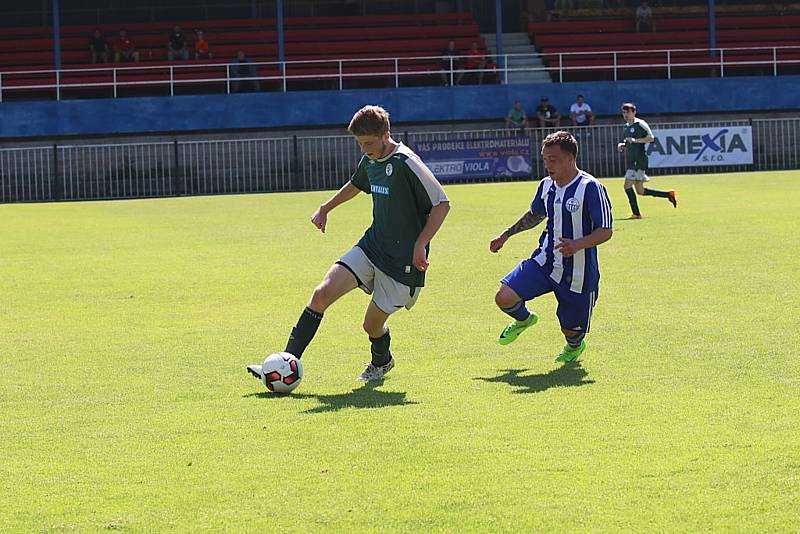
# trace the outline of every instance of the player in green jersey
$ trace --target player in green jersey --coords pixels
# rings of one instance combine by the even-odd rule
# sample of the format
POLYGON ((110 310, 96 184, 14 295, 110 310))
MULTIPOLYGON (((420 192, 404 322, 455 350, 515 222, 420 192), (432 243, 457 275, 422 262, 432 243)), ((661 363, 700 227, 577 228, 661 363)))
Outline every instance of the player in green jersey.
MULTIPOLYGON (((324 233, 328 216, 333 209, 363 192, 372 196, 373 222, 357 244, 332 265, 312 295, 290 335, 285 350, 299 358, 312 340, 328 307, 348 292, 360 288, 372 296, 362 324, 371 342, 371 361, 358 378, 365 381, 380 380, 395 365, 390 348, 390 334, 385 322, 392 313, 402 308, 410 309, 418 299, 429 264, 428 255, 430 242, 441 226, 450 208, 449 201, 441 185, 421 159, 407 146, 392 139, 388 112, 377 106, 365 106, 354 115, 347 130, 355 137, 364 154, 350 180, 312 215, 311 223, 324 233)), ((259 366, 247 366, 250 373, 260 379, 259 366)))
POLYGON ((648 156, 646 152, 646 144, 654 141, 653 133, 648 124, 641 119, 636 117, 636 106, 632 103, 624 103, 621 108, 623 118, 625 122, 623 141, 616 146, 619 152, 627 150, 627 162, 624 186, 632 211, 631 219, 641 219, 636 193, 643 196, 652 196, 665 198, 677 208, 677 199, 675 190, 665 191, 647 188, 643 184, 650 180, 646 173, 649 168, 648 156))

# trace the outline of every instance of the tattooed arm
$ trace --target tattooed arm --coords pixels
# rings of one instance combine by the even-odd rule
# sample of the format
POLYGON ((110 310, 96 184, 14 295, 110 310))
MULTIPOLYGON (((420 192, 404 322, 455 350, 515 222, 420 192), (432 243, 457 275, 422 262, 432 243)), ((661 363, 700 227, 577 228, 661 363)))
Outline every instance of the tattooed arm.
POLYGON ((490 242, 490 251, 494 253, 498 252, 509 238, 513 235, 533 228, 543 221, 545 217, 541 215, 528 211, 515 223, 490 242))

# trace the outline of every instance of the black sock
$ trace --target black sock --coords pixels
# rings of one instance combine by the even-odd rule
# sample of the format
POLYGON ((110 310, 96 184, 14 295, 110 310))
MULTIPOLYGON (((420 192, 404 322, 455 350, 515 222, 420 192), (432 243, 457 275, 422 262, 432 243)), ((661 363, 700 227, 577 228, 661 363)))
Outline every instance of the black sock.
POLYGON ((578 348, 585 337, 586 333, 580 333, 574 336, 570 337, 565 335, 565 339, 568 345, 572 348, 578 348))
POLYGON ((301 358, 304 351, 315 335, 323 317, 323 314, 306 307, 302 313, 291 333, 286 345, 285 352, 292 354, 298 358, 301 358))
POLYGON ((668 198, 669 197, 669 193, 667 191, 657 190, 646 188, 644 190, 644 195, 664 198, 668 198))
POLYGON ((632 212, 635 215, 640 215, 637 198, 636 197, 636 193, 632 187, 625 190, 628 197, 632 212))
POLYGON ((390 343, 390 334, 388 329, 385 334, 378 338, 374 338, 370 337, 372 361, 370 362, 375 366, 381 366, 387 364, 391 358, 391 354, 389 349, 390 343))

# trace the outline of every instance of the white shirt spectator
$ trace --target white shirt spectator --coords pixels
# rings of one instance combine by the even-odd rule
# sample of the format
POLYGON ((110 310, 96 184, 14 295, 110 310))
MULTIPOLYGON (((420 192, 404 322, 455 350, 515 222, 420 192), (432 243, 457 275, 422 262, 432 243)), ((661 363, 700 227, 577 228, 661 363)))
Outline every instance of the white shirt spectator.
POLYGON ((589 123, 589 115, 586 113, 591 113, 592 110, 588 103, 579 104, 576 102, 571 105, 570 109, 570 113, 575 115, 575 120, 577 124, 581 125, 585 125, 589 123))
POLYGON ((649 24, 652 19, 653 15, 652 10, 650 6, 646 4, 641 4, 643 5, 638 6, 636 11, 636 15, 637 21, 645 22, 649 24))

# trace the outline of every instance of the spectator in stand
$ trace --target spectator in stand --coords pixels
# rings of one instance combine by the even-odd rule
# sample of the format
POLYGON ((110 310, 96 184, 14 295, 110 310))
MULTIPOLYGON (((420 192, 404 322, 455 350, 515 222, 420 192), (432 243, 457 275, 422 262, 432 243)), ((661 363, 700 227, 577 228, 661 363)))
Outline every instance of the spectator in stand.
POLYGON ((135 44, 132 39, 128 37, 126 30, 122 29, 113 44, 115 62, 139 62, 139 53, 136 49, 135 44))
POLYGON ((97 64, 99 59, 102 64, 108 62, 110 48, 108 43, 99 28, 96 28, 89 40, 89 47, 91 54, 91 64, 97 64))
POLYGON ((647 31, 656 32, 656 26, 654 21, 652 8, 648 4, 648 0, 643 0, 636 10, 636 32, 647 31))
POLYGON ((260 90, 258 80, 246 78, 255 78, 257 74, 254 66, 243 50, 238 50, 236 57, 229 66, 229 76, 231 79, 231 92, 242 92, 251 88, 256 91, 260 90))
POLYGON ((560 121, 560 114, 556 108, 549 103, 548 97, 544 96, 540 98, 540 102, 536 109, 539 127, 543 128, 549 126, 559 127, 560 121))
POLYGON ((584 96, 579 94, 576 98, 576 102, 571 105, 570 110, 570 118, 571 116, 573 126, 577 127, 584 126, 589 126, 594 123, 595 117, 591 108, 588 103, 585 102, 584 96))
POLYGON ((477 42, 473 41, 470 49, 465 54, 465 70, 476 72, 478 84, 482 84, 484 77, 484 70, 487 64, 485 54, 479 50, 479 46, 477 42))
POLYGON ((195 60, 213 59, 213 55, 210 49, 208 42, 205 40, 203 31, 198 29, 196 32, 196 39, 194 43, 195 56, 195 60))
POLYGON ((169 39, 167 49, 167 57, 169 61, 175 61, 176 58, 184 60, 189 60, 189 51, 185 37, 180 26, 179 25, 175 25, 172 32, 169 35, 169 39))
POLYGON ((457 72, 455 84, 459 85, 464 73, 463 71, 458 71, 460 51, 458 51, 454 40, 450 40, 447 47, 441 53, 442 58, 441 67, 441 75, 442 81, 445 86, 450 85, 451 73, 450 74, 451 69, 457 72))
POLYGON ((509 111, 505 119, 506 129, 519 129, 520 133, 523 134, 528 125, 528 119, 520 100, 516 100, 513 105, 513 106, 509 111))

